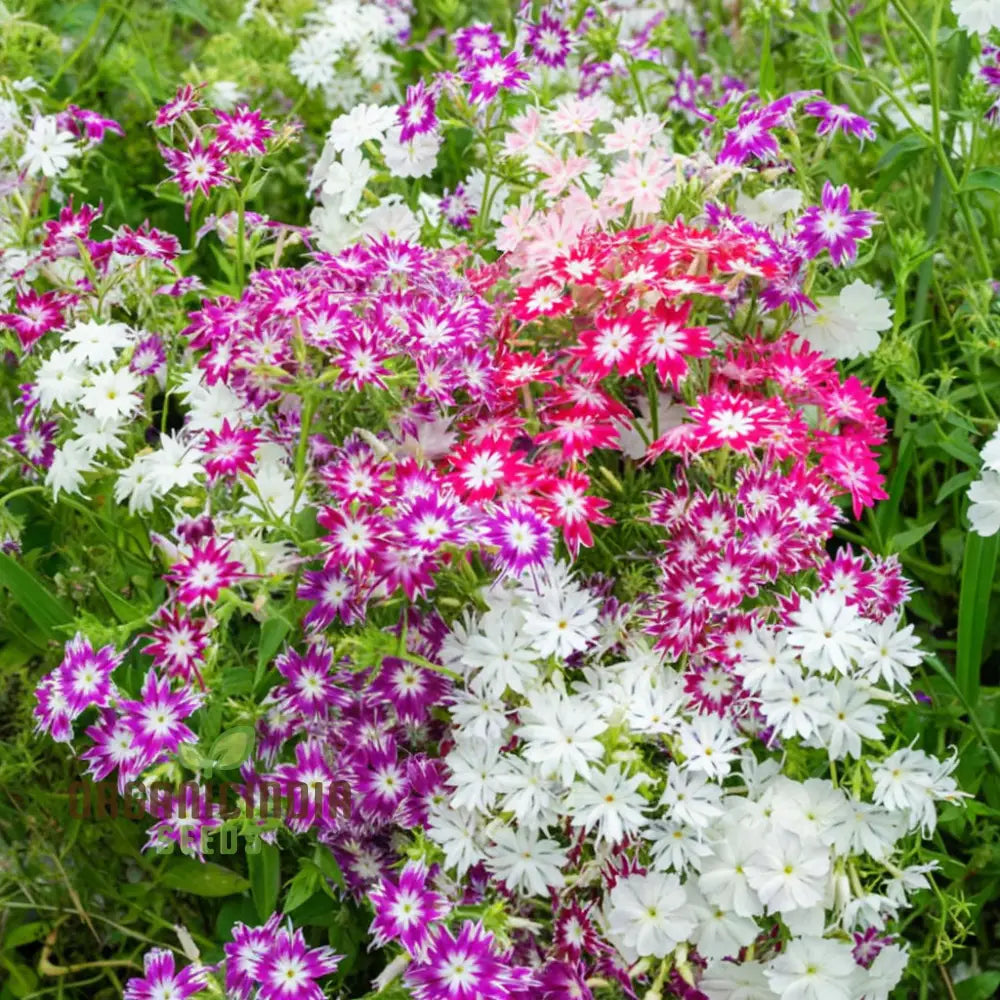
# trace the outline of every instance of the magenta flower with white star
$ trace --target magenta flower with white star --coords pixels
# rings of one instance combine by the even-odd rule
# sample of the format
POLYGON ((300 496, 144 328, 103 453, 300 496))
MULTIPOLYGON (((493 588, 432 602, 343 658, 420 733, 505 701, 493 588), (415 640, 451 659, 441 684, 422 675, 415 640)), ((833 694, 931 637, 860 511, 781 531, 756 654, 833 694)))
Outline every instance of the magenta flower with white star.
POLYGON ((877 215, 870 211, 850 209, 850 188, 846 185, 836 188, 827 180, 823 188, 820 206, 810 206, 799 219, 799 240, 810 258, 816 258, 824 249, 828 249, 835 264, 839 266, 855 259, 858 241, 870 237, 872 227, 877 221, 877 215))

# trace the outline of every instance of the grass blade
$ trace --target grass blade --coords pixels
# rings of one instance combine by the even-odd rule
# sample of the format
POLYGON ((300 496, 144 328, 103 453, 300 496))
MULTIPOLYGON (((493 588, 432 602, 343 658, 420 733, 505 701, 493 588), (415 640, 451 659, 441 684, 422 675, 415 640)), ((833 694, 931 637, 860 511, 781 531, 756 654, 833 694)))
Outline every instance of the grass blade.
POLYGON ((980 682, 980 671, 989 613, 992 586, 1000 543, 1000 533, 985 538, 971 531, 967 536, 962 572, 958 619, 956 665, 956 684, 971 706, 977 705, 980 682))
POLYGON ((31 620, 51 638, 55 638, 60 628, 73 620, 72 612, 56 598, 32 572, 5 553, 0 553, 0 586, 6 587, 31 620))

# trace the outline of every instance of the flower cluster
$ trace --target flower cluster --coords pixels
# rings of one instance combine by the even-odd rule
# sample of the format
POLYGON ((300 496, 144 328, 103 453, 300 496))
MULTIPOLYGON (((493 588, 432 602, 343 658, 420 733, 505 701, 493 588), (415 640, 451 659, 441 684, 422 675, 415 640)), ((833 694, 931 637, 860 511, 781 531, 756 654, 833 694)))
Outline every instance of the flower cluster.
MULTIPOLYGON (((263 863, 249 862, 260 927, 236 923, 217 963, 177 968, 172 953, 156 948, 125 989, 126 1000, 176 1000, 221 991, 238 1000, 318 1000, 351 963, 285 919, 317 892, 367 914, 376 992, 394 987, 419 1000, 589 1000, 602 995, 693 1000, 885 1000, 900 979, 910 952, 899 923, 938 867, 920 844, 939 833, 939 806, 962 804, 956 758, 903 726, 926 653, 905 613, 913 591, 899 556, 870 552, 851 531, 887 494, 880 452, 890 438, 881 396, 854 365, 910 319, 908 302, 855 275, 880 224, 849 173, 827 167, 827 150, 876 142, 875 121, 823 95, 708 71, 675 43, 672 26, 715 17, 685 2, 519 3, 504 28, 475 22, 412 49, 413 74, 396 59, 423 11, 396 0, 321 0, 298 29, 289 63, 307 104, 338 110, 324 139, 286 174, 317 197, 308 227, 281 224, 255 209, 302 124, 194 82, 180 87, 151 123, 191 246, 151 223, 100 227, 112 211, 79 194, 43 218, 2 192, 1 326, 13 378, 5 446, 14 499, 43 498, 88 533, 87 558, 117 568, 79 583, 80 621, 58 636, 63 658, 37 685, 36 730, 71 748, 93 779, 159 783, 166 791, 148 804, 146 851, 176 844, 204 863, 201 833, 259 832, 271 852, 310 847, 286 889, 261 891, 263 863), (347 785, 350 810, 326 810, 320 795, 261 823, 248 803, 347 785), (236 810, 193 791, 217 769, 233 769, 236 810)), ((4 83, 0 143, 26 191, 40 192, 119 126, 77 105, 47 116, 4 83)), ((968 516, 980 535, 1000 531, 1000 432, 985 446, 968 516)), ((3 551, 18 552, 20 524, 0 513, 3 551)), ((250 1, 243 22, 274 15, 250 1)))

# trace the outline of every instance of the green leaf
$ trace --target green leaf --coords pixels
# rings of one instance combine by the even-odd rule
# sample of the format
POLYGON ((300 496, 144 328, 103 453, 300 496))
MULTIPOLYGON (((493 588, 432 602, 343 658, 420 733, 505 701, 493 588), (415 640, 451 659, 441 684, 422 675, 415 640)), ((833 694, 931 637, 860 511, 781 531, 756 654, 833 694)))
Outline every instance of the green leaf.
POLYGON ((306 900, 310 898, 319 886, 319 873, 311 864, 302 868, 288 885, 288 891, 285 895, 285 904, 283 908, 285 913, 290 913, 300 907, 306 900))
POLYGON ((987 538, 970 531, 967 537, 963 562, 959 600, 956 663, 956 684, 971 706, 977 704, 984 643, 989 617, 992 584, 996 569, 998 552, 1000 548, 1000 533, 987 538))
POLYGON ((939 490, 935 501, 938 505, 945 499, 972 482, 977 475, 977 470, 966 470, 950 477, 942 486, 939 490))
POLYGON ((888 149, 880 158, 874 168, 876 172, 883 170, 899 159, 904 158, 911 161, 915 155, 927 147, 924 139, 920 134, 910 131, 888 149))
POLYGON ((1000 169, 993 167, 982 167, 972 171, 966 179, 961 188, 962 192, 981 190, 988 190, 1000 192, 1000 169))
POLYGON ((934 528, 937 523, 937 519, 924 524, 913 527, 895 534, 889 539, 888 546, 890 553, 900 553, 910 548, 918 542, 934 528))
POLYGON ((915 441, 913 431, 906 431, 900 440, 896 457, 893 463, 893 471, 886 488, 889 497, 879 505, 875 514, 875 519, 880 543, 882 543, 900 527, 899 518, 899 509, 904 490, 905 483, 914 459, 915 441))
POLYGON ((50 925, 40 921, 33 921, 14 927, 7 932, 3 940, 3 944, 6 949, 13 949, 25 944, 40 940, 45 934, 50 925))
POLYGON ((762 96, 766 97, 774 92, 775 84, 775 71, 771 43, 771 24, 769 19, 764 23, 763 32, 763 37, 761 41, 761 53, 759 73, 759 90, 762 96))
POLYGON ((133 622, 140 616, 139 611, 120 595, 116 593, 97 576, 96 581, 98 587, 116 616, 121 623, 133 622))
POLYGON ((263 844, 260 853, 247 855, 252 897, 259 917, 262 922, 266 921, 275 911, 280 890, 280 855, 276 846, 269 844, 263 844))
POLYGON ((345 890, 345 883, 340 867, 331 851, 323 846, 317 846, 314 856, 314 860, 316 865, 326 878, 335 882, 341 890, 345 890))
POLYGON ((58 629, 73 620, 72 612, 56 598, 32 572, 5 553, 0 553, 0 584, 10 590, 12 597, 20 605, 31 620, 37 625, 50 637, 56 637, 58 629))
POLYGON ((200 751, 195 745, 188 743, 183 743, 178 746, 177 756, 181 763, 189 769, 197 771, 202 769, 210 763, 210 762, 200 751))
POLYGON ((241 668, 225 670, 221 678, 221 692, 227 696, 236 696, 248 694, 253 690, 253 676, 249 670, 241 668))
POLYGON ((9 972, 7 986, 14 997, 19 998, 24 997, 36 990, 38 985, 38 977, 30 967, 4 959, 3 964, 9 972))
POLYGON ((990 1000, 995 996, 1000 984, 1000 971, 992 971, 982 973, 954 983, 954 994, 957 1000, 990 1000))
POLYGON ((250 882, 234 871, 213 863, 202 863, 190 857, 179 857, 173 859, 161 880, 161 884, 169 888, 205 897, 218 897, 231 895, 244 891, 250 887, 250 882))
POLYGON ((253 751, 255 740, 255 734, 253 726, 246 725, 231 728, 222 734, 213 744, 209 755, 211 759, 213 766, 222 769, 228 769, 238 767, 248 759, 253 751))
POLYGON ((258 649, 257 667, 254 686, 257 687, 267 668, 290 629, 288 622, 281 618, 271 618, 266 621, 261 628, 258 649))

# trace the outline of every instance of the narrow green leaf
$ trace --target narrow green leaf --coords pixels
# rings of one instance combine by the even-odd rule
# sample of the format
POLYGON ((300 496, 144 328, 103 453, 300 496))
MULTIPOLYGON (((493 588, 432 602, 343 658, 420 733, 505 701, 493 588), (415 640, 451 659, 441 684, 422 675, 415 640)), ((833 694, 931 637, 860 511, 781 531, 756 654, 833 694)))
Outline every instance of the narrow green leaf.
POLYGON ((266 921, 275 911, 280 890, 280 855, 277 848, 270 844, 263 844, 260 853, 247 855, 252 897, 258 914, 262 922, 266 921))
POLYGON ((261 626, 256 674, 254 687, 256 687, 281 644, 290 629, 288 622, 281 618, 270 618, 261 626))
POLYGON ((122 623, 134 621, 139 617, 139 611, 120 595, 116 593, 97 577, 96 582, 98 586, 118 620, 122 623))
POLYGON ((995 574, 1000 543, 1000 533, 987 538, 971 532, 967 536, 963 562, 959 602, 956 661, 956 684, 971 706, 977 705, 984 641, 988 623, 992 584, 995 574))
POLYGON ((925 524, 916 526, 896 533, 889 539, 888 547, 889 553, 900 553, 912 547, 931 531, 937 523, 937 518, 925 524))
POLYGON ((974 478, 978 475, 978 470, 967 470, 951 476, 941 487, 936 497, 936 503, 939 504, 954 493, 971 483, 974 478))
POLYGON ((901 527, 899 520, 899 509, 904 490, 904 486, 914 458, 915 448, 914 433, 908 430, 901 437, 891 475, 885 491, 889 494, 887 499, 878 505, 875 515, 875 520, 880 544, 885 544, 885 540, 898 533, 901 527))
POLYGON ((770 19, 764 23, 763 36, 761 42, 761 54, 759 74, 759 91, 765 97, 773 93, 775 86, 775 70, 771 45, 771 28, 770 19))
POLYGON ((59 628, 72 620, 72 612, 56 598, 32 572, 5 553, 0 553, 0 584, 10 590, 12 596, 30 618, 37 625, 50 637, 56 637, 59 628))

